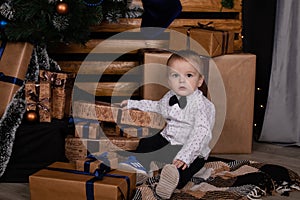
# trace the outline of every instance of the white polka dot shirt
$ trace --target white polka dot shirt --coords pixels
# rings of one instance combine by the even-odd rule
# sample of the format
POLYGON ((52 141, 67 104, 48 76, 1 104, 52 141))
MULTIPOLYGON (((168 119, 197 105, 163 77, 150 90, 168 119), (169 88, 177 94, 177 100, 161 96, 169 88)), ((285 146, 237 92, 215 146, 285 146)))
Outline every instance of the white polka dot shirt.
POLYGON ((161 114, 166 119, 167 123, 166 127, 161 131, 161 135, 169 141, 173 145, 183 145, 181 149, 174 158, 183 161, 189 166, 198 156, 201 157, 207 158, 211 150, 209 147, 209 143, 212 137, 212 131, 215 120, 215 106, 204 96, 200 90, 196 90, 193 94, 187 96, 187 104, 185 108, 181 109, 178 104, 169 107, 169 98, 174 95, 174 91, 171 90, 166 93, 162 99, 158 101, 144 100, 136 101, 138 100, 129 100, 127 106, 128 110, 132 108, 148 112, 155 112, 161 114))

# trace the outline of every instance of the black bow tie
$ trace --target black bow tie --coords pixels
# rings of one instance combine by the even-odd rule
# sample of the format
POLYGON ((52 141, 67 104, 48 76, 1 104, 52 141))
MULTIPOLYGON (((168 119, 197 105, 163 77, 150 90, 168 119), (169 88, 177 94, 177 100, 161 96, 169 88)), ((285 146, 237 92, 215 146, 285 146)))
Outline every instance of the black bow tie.
POLYGON ((169 103, 169 105, 172 106, 177 103, 181 109, 185 108, 185 107, 187 103, 187 101, 186 96, 182 96, 178 101, 178 99, 176 95, 174 95, 170 98, 169 103))

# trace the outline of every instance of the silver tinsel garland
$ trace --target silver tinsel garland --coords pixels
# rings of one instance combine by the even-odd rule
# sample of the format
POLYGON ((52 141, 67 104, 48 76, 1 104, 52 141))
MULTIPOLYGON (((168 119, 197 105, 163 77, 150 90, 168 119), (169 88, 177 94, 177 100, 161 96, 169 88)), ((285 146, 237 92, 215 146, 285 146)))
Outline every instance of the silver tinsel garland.
POLYGON ((17 92, 14 97, 13 99, 8 106, 3 116, 0 121, 0 178, 4 173, 10 158, 12 151, 13 144, 15 139, 15 134, 17 130, 17 129, 21 123, 26 109, 26 103, 24 99, 24 86, 22 86, 17 92))
POLYGON ((0 178, 4 173, 11 156, 13 144, 15 139, 15 134, 23 119, 23 116, 26 110, 26 105, 25 96, 24 85, 27 80, 38 81, 39 69, 44 69, 54 71, 59 71, 61 70, 57 62, 50 58, 49 57, 46 48, 47 47, 35 46, 28 69, 25 81, 23 85, 15 94, 12 100, 7 107, 5 112, 0 121, 0 178))

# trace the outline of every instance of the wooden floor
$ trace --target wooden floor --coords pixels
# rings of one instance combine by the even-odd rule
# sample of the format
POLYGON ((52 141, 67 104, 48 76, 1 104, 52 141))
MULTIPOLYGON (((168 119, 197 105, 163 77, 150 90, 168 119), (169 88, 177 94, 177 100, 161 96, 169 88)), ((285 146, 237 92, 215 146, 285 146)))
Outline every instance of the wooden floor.
MULTIPOLYGON (((253 147, 253 154, 229 154, 223 155, 219 154, 214 156, 225 158, 234 159, 246 159, 255 160, 255 161, 268 163, 281 165, 286 167, 300 174, 300 147, 285 147, 283 146, 264 143, 260 143, 254 142, 253 147)), ((29 184, 19 183, 0 183, 0 200, 26 200, 30 199, 29 188, 29 184)), ((279 199, 294 200, 300 200, 300 192, 292 192, 289 197, 275 196, 263 198, 265 200, 275 200, 279 199)))

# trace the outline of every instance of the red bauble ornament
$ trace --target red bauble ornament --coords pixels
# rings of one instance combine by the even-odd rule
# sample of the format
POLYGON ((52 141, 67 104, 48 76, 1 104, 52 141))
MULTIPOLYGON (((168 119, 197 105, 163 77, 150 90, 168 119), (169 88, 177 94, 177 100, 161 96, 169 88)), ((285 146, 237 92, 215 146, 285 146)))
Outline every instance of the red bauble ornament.
POLYGON ((62 2, 57 3, 56 8, 57 13, 62 14, 67 14, 69 10, 69 7, 67 3, 60 1, 62 2))
POLYGON ((24 117, 27 122, 33 123, 38 121, 38 116, 37 112, 33 110, 28 110, 30 111, 26 111, 24 117))

